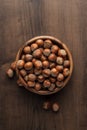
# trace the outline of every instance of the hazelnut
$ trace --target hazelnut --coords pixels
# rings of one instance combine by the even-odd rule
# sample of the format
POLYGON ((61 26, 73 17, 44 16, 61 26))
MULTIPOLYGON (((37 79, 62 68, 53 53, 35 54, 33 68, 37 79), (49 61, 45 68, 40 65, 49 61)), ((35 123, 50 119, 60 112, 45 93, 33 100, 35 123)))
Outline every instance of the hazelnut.
POLYGON ((50 61, 56 61, 56 55, 52 53, 51 53, 48 58, 50 61))
POLYGON ((57 57, 56 61, 58 65, 62 65, 64 61, 62 57, 57 57))
POLYGON ((50 62, 50 68, 55 68, 56 64, 52 62, 50 62))
POLYGON ((35 87, 35 90, 39 91, 41 88, 41 84, 40 83, 36 83, 34 89, 35 87))
POLYGON ((26 62, 24 66, 25 70, 31 70, 33 66, 32 62, 26 62))
POLYGON ((63 87, 63 81, 61 82, 57 81, 56 84, 57 87, 59 88, 63 87))
POLYGON ((30 74, 28 75, 29 81, 35 81, 36 79, 36 75, 34 74, 30 74))
POLYGON ((39 39, 35 42, 39 45, 37 46, 43 46, 44 43, 42 39, 39 39))
POLYGON ((65 77, 69 76, 70 72, 71 71, 67 68, 64 68, 63 73, 63 74, 65 77))
POLYGON ((44 43, 44 48, 51 48, 52 44, 51 40, 47 39, 49 40, 45 40, 44 43))
POLYGON ((12 62, 10 66, 12 70, 15 70, 16 68, 16 61, 15 61, 13 62, 12 62))
POLYGON ((42 51, 40 52, 43 52, 43 48, 38 48, 42 51))
POLYGON ((50 91, 54 91, 55 87, 55 84, 51 83, 50 87, 47 89, 50 91))
POLYGON ((18 69, 22 69, 25 63, 24 60, 18 60, 16 65, 18 69))
POLYGON ((44 49, 43 52, 44 56, 47 56, 47 58, 50 54, 50 49, 44 49))
POLYGON ((56 78, 50 77, 50 81, 53 83, 57 82, 56 81, 56 78))
POLYGON ((31 44, 31 50, 34 51, 38 48, 38 45, 36 43, 32 43, 34 44, 31 44))
POLYGON ((33 67, 32 69, 27 71, 28 74, 32 74, 34 72, 33 67))
POLYGON ((34 87, 35 86, 35 82, 31 81, 27 81, 29 82, 27 83, 29 87, 34 87))
POLYGON ((62 72, 63 70, 63 65, 57 65, 56 68, 59 72, 62 72))
POLYGON ((29 79, 27 74, 24 78, 25 81, 27 82, 29 79))
POLYGON ((66 57, 67 54, 65 50, 64 49, 60 49, 58 52, 58 55, 64 57, 66 57))
POLYGON ((60 48, 56 45, 53 45, 51 48, 51 52, 53 53, 57 53, 59 49, 60 48))
POLYGON ((49 110, 51 107, 51 105, 49 101, 47 101, 43 103, 43 109, 45 110, 49 110))
POLYGON ((69 67, 70 65, 70 61, 69 60, 65 60, 64 63, 64 67, 69 67))
POLYGON ((32 59, 33 65, 35 63, 36 59, 34 58, 32 59))
POLYGON ((26 54, 25 57, 25 61, 31 61, 33 56, 29 54, 26 54))
POLYGON ((59 73, 57 77, 58 82, 59 81, 63 81, 64 79, 64 75, 61 73, 59 73))
POLYGON ((11 78, 14 76, 14 73, 12 69, 10 68, 9 68, 6 73, 10 79, 11 78))
POLYGON ((42 62, 43 69, 44 68, 48 68, 49 66, 49 62, 45 60, 45 61, 42 62))
POLYGON ((59 110, 59 106, 58 103, 54 102, 56 103, 53 103, 52 108, 53 111, 56 112, 59 110))
POLYGON ((44 81, 43 86, 45 88, 49 88, 51 84, 49 80, 48 79, 44 81))
POLYGON ((52 68, 51 71, 51 75, 52 77, 56 77, 58 73, 57 69, 56 68, 52 68))
POLYGON ((44 79, 43 75, 39 75, 37 79, 38 79, 39 82, 43 82, 44 80, 44 79))
POLYGON ((42 54, 41 50, 39 49, 35 49, 37 50, 33 51, 33 57, 38 58, 40 58, 42 54))
POLYGON ((43 54, 41 57, 41 61, 45 61, 47 59, 43 54))
POLYGON ((17 82, 18 86, 23 86, 23 85, 20 79, 18 79, 17 82))
POLYGON ((31 53, 31 50, 29 46, 26 46, 26 48, 25 46, 23 50, 25 54, 27 54, 31 53))
POLYGON ((22 55, 21 58, 23 60, 25 60, 25 55, 22 55))
POLYGON ((36 60, 34 63, 34 66, 38 69, 40 69, 42 66, 42 62, 40 60, 36 60))
POLYGON ((35 67, 34 71, 35 75, 40 75, 42 71, 42 69, 36 69, 35 67))
POLYGON ((27 75, 27 71, 26 73, 25 69, 21 69, 23 70, 20 70, 20 73, 23 77, 27 75))
POLYGON ((43 72, 43 76, 45 77, 49 77, 50 75, 50 69, 44 69, 43 72))

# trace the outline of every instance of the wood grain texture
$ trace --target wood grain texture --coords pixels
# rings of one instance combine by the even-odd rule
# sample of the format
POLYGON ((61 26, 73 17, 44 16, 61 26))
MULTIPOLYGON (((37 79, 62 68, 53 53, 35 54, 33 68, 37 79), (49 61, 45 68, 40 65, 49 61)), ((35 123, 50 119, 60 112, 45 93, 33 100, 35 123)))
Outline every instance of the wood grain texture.
POLYGON ((86 57, 87 51, 87 0, 53 0, 55 1, 47 0, 0 0, 0 130, 45 130, 87 130, 87 72, 87 55, 86 57), (10 63, 15 59, 16 54, 18 50, 24 42, 33 37, 39 35, 50 35, 60 39, 61 41, 65 42, 71 51, 73 57, 74 63, 74 69, 72 77, 70 81, 64 89, 60 92, 49 97, 39 96, 35 94, 29 92, 23 88, 19 88, 16 83, 16 78, 9 80, 4 72, 8 69, 10 63), (54 113, 50 111, 44 111, 41 106, 46 99, 49 99, 53 101, 58 101, 61 107, 59 113, 54 113))

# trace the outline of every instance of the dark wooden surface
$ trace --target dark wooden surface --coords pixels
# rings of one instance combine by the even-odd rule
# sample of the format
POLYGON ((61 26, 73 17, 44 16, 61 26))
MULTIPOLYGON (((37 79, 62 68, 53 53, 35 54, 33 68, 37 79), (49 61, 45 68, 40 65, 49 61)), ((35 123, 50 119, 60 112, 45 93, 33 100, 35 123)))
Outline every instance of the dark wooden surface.
POLYGON ((87 0, 30 0, 0 0, 0 130, 87 130, 87 67, 87 10, 87 0), (19 88, 16 83, 16 78, 9 80, 4 72, 8 69, 10 63, 15 59, 16 54, 18 50, 24 42, 33 37, 39 35, 50 35, 60 39, 61 41, 65 42, 71 51, 73 57, 74 65, 74 69, 72 77, 70 81, 64 89, 60 92, 49 97, 41 96, 34 94, 29 92, 23 88, 19 88), (44 111, 41 106, 44 100, 49 99, 53 101, 58 101, 60 105, 60 110, 57 114, 50 111, 44 111))

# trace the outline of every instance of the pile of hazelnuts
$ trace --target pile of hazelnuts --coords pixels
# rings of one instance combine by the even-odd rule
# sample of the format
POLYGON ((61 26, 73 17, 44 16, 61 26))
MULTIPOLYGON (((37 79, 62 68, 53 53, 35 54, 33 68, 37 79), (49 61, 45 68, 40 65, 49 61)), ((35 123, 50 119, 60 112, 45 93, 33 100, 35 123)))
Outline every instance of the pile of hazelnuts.
POLYGON ((68 55, 65 49, 60 46, 49 39, 44 39, 46 40, 40 39, 39 39, 32 43, 25 46, 24 47, 21 54, 20 59, 17 61, 16 66, 19 71, 19 73, 26 83, 29 88, 33 88, 37 91, 43 90, 44 91, 53 91, 57 88, 61 88, 63 85, 65 79, 69 76, 70 72, 70 63, 68 55))

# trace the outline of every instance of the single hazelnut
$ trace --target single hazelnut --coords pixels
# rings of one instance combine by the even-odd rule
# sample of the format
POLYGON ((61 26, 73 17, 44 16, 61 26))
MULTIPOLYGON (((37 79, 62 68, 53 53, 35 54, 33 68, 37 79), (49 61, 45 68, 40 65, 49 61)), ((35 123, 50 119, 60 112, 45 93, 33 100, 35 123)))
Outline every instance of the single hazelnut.
POLYGON ((15 70, 16 68, 16 61, 15 61, 13 62, 12 62, 10 66, 12 70, 15 70))
POLYGON ((65 60, 64 63, 64 67, 69 67, 70 65, 70 61, 69 60, 65 60))
POLYGON ((59 49, 60 48, 56 45, 53 45, 51 48, 51 52, 53 53, 57 53, 59 49))
POLYGON ((26 82, 30 79, 29 78, 27 74, 24 78, 24 79, 26 82))
POLYGON ((39 39, 35 42, 39 45, 37 46, 43 46, 44 43, 42 39, 39 39))
POLYGON ((64 61, 62 57, 57 57, 56 61, 58 65, 62 65, 64 61))
POLYGON ((65 50, 64 49, 60 49, 58 52, 58 55, 64 57, 66 57, 67 54, 65 50))
POLYGON ((43 75, 39 75, 37 78, 37 79, 41 84, 44 80, 44 79, 43 75))
POLYGON ((56 67, 56 64, 52 62, 50 62, 50 67, 51 69, 56 67))
POLYGON ((64 79, 64 75, 61 73, 59 73, 57 77, 58 82, 59 81, 63 81, 64 79))
POLYGON ((44 48, 51 48, 52 44, 52 41, 48 39, 44 41, 44 48))
POLYGON ((57 82, 56 81, 56 78, 50 77, 50 81, 53 83, 57 82))
POLYGON ((24 66, 25 70, 31 70, 33 66, 32 62, 26 62, 24 66))
POLYGON ((23 60, 25 60, 25 55, 22 55, 21 58, 23 60))
POLYGON ((42 54, 41 50, 39 49, 35 49, 37 50, 33 51, 33 57, 38 58, 40 58, 42 54))
POLYGON ((16 65, 18 69, 22 69, 23 68, 25 63, 24 60, 18 60, 16 65))
POLYGON ((47 56, 47 58, 50 54, 50 49, 44 49, 43 52, 44 56, 47 56))
POLYGON ((25 57, 25 61, 31 61, 33 57, 32 55, 28 54, 26 54, 25 57))
POLYGON ((56 103, 53 103, 52 108, 53 111, 56 112, 59 110, 59 106, 58 103, 54 102, 56 103))
POLYGON ((34 51, 38 48, 38 45, 36 43, 32 43, 34 44, 31 44, 31 50, 34 51))
POLYGON ((35 86, 35 82, 31 81, 28 81, 27 83, 29 87, 34 87, 35 86))
POLYGON ((20 72, 21 76, 23 76, 23 77, 27 75, 27 73, 25 69, 21 69, 20 72))
POLYGON ((40 75, 42 73, 42 69, 36 69, 35 67, 34 71, 35 75, 40 75))
POLYGON ((51 71, 51 75, 52 77, 56 77, 58 73, 57 69, 56 68, 52 68, 51 71))
POLYGON ((63 87, 63 81, 61 82, 57 81, 56 84, 57 87, 59 88, 63 87))
POLYGON ((49 66, 49 62, 45 60, 45 61, 42 62, 43 69, 44 68, 48 68, 49 66))
POLYGON ((35 90, 39 91, 41 88, 41 84, 40 83, 36 83, 34 89, 35 87, 35 90))
POLYGON ((40 69, 42 66, 42 62, 40 60, 36 60, 34 63, 34 66, 38 69, 40 69))
POLYGON ((43 82, 43 87, 45 88, 49 88, 51 84, 49 80, 48 79, 43 82))
POLYGON ((49 110, 51 107, 51 103, 48 101, 47 101, 43 103, 43 109, 45 110, 49 110))
POLYGON ((65 77, 69 76, 70 72, 71 71, 67 68, 64 68, 63 73, 63 74, 65 77))
POLYGON ((20 79, 18 79, 17 82, 18 86, 23 86, 23 85, 20 79))
POLYGON ((45 61, 47 58, 47 56, 46 58, 43 54, 41 57, 41 61, 45 61))
POLYGON ((6 73, 7 74, 9 78, 13 78, 14 74, 13 70, 10 68, 9 68, 6 73))
POLYGON ((51 83, 50 87, 47 89, 50 91, 54 91, 55 87, 55 84, 51 83))
POLYGON ((27 54, 31 53, 31 51, 30 46, 26 46, 26 48, 25 46, 23 50, 25 54, 27 54))
POLYGON ((34 74, 30 74, 28 75, 29 81, 35 81, 36 79, 36 75, 34 74))
POLYGON ((48 58, 48 60, 53 62, 56 61, 56 57, 57 58, 55 54, 51 53, 48 58))
POLYGON ((44 77, 49 77, 51 72, 50 73, 50 69, 44 69, 43 72, 42 72, 44 77))
POLYGON ((56 68, 59 72, 62 72, 63 70, 63 65, 57 65, 56 68))

